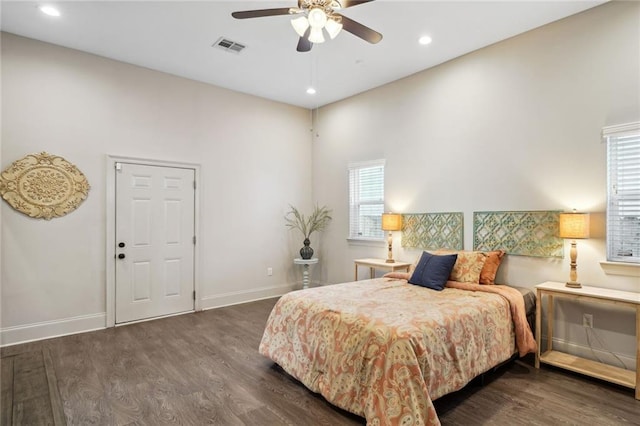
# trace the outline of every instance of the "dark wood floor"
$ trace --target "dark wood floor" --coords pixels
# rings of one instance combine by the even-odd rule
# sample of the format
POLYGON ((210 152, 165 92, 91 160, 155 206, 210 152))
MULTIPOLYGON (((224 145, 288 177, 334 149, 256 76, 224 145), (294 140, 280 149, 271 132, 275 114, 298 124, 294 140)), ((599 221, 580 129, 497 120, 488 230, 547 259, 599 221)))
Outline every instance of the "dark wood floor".
MULTIPOLYGON (((276 299, 262 301, 87 333, 9 347, 2 349, 2 424, 10 424, 7 405, 11 399, 16 403, 16 388, 32 385, 16 383, 15 367, 6 367, 20 356, 38 358, 38 352, 50 357, 51 370, 49 374, 57 385, 67 425, 206 425, 364 425, 363 419, 335 408, 256 352, 266 319, 276 299)), ((442 425, 603 425, 640 424, 640 401, 635 400, 630 390, 547 367, 536 371, 526 359, 508 364, 486 378, 484 385, 474 382, 461 391, 438 399, 435 403, 442 425)), ((29 405, 30 419, 13 417, 13 424, 55 424, 54 409, 47 411, 43 402, 29 405)), ((23 380, 44 382, 34 374, 23 375, 23 380)), ((47 370, 33 367, 43 375, 47 370)), ((21 413, 14 406, 12 413, 21 413)))

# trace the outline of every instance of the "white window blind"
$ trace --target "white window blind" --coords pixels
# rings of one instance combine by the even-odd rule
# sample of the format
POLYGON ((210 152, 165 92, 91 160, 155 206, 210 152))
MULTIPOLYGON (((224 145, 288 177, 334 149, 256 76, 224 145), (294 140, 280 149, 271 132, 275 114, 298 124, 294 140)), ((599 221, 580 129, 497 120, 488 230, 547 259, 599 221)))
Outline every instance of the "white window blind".
POLYGON ((602 132, 607 145, 608 190, 607 219, 607 260, 621 262, 640 263, 640 122, 607 127, 602 132))
POLYGON ((384 173, 385 159, 367 162, 349 163, 349 212, 350 217, 349 224, 349 239, 384 240, 384 233, 381 228, 381 217, 384 210, 384 173))

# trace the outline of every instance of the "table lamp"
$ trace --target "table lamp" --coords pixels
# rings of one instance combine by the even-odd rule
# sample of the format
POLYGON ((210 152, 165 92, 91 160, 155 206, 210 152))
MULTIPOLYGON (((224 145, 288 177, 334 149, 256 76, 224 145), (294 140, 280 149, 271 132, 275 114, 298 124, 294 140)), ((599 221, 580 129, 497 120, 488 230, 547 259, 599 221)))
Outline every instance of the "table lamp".
POLYGON ((395 263, 392 253, 392 231, 398 231, 402 229, 402 215, 393 213, 382 213, 382 230, 389 231, 388 238, 388 258, 386 259, 386 263, 395 263))
POLYGON ((570 260, 571 258, 570 280, 566 284, 567 287, 576 288, 581 288, 581 284, 577 280, 577 246, 576 239, 584 239, 589 238, 589 224, 590 222, 588 213, 579 213, 575 212, 569 213, 561 213, 559 217, 559 238, 571 239, 570 260))

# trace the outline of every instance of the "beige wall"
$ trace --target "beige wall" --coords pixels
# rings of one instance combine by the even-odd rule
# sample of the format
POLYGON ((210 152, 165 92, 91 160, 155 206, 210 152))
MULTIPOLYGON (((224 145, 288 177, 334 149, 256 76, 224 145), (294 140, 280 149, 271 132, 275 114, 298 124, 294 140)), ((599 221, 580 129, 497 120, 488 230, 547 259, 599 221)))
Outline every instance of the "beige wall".
MULTIPOLYGON (((606 274, 599 262, 605 259, 606 151, 599 134, 603 126, 640 120, 640 3, 616 1, 537 29, 355 97, 321 108, 315 113, 313 159, 314 198, 334 208, 336 220, 324 237, 324 245, 332 247, 322 255, 328 283, 352 280, 354 257, 385 257, 385 245, 369 246, 348 243, 348 207, 347 162, 386 158, 385 191, 387 210, 406 213, 464 211, 465 248, 472 249, 472 215, 474 211, 507 210, 577 210, 593 212, 592 239, 579 242, 578 274, 582 283, 630 291, 640 291, 640 278, 606 274)), ((559 312, 557 332, 563 343, 584 350, 584 331, 581 326, 582 312, 593 312, 595 325, 613 350, 634 359, 633 336, 635 329, 631 313, 609 314, 593 307, 565 306, 559 312), (622 331, 622 337, 606 331, 622 331)), ((498 275, 501 282, 531 287, 546 280, 567 281, 569 273, 569 260, 509 256, 498 275)), ((398 235, 393 246, 396 259, 414 261, 420 252, 402 250, 398 235)))
POLYGON ((65 157, 84 172, 92 187, 87 200, 72 214, 49 221, 30 219, 2 203, 2 344, 105 326, 106 295, 105 272, 106 264, 106 154, 195 163, 201 165, 201 196, 199 248, 202 263, 199 273, 202 307, 211 307, 287 292, 300 277, 291 260, 300 245, 285 228, 283 218, 290 203, 305 209, 311 208, 311 115, 308 110, 281 104, 84 53, 4 33, 2 37, 2 169, 27 154, 44 151, 65 157), (273 267, 273 276, 267 276, 267 267, 273 267))

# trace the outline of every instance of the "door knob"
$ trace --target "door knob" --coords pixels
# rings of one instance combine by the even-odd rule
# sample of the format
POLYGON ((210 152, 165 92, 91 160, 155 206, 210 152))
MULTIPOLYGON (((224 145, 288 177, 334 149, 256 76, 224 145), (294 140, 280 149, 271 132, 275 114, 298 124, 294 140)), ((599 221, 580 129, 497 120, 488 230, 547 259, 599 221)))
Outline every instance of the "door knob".
POLYGON ((125 258, 125 254, 124 253, 120 253, 119 255, 118 253, 118 257, 119 259, 123 259, 125 258))
POLYGON ((120 242, 118 245, 118 247, 122 248, 125 247, 125 243, 124 242, 120 242))

